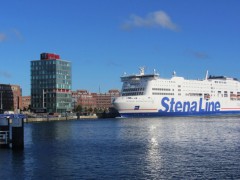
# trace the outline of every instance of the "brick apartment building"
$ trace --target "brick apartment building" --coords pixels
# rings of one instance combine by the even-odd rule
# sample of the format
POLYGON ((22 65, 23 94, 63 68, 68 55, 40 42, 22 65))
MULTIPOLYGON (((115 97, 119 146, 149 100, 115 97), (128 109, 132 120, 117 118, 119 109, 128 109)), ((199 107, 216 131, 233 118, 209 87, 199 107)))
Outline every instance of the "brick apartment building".
POLYGON ((93 97, 96 99, 96 108, 99 109, 108 109, 109 107, 113 107, 112 102, 115 97, 119 97, 120 93, 118 90, 109 90, 108 93, 94 93, 93 97))
POLYGON ((119 90, 109 90, 108 93, 92 93, 86 90, 79 90, 75 91, 72 91, 73 105, 75 107, 79 105, 80 105, 84 108, 90 109, 89 108, 95 109, 93 108, 102 109, 107 109, 110 107, 112 107, 112 101, 115 97, 119 97, 120 93, 119 90))
POLYGON ((5 111, 15 111, 13 112, 18 113, 21 108, 22 110, 22 91, 19 85, 1 84, 0 85, 0 109, 1 113, 5 111))
POLYGON ((79 105, 80 105, 85 108, 95 108, 96 106, 96 99, 95 99, 93 94, 95 93, 90 93, 89 91, 85 90, 78 90, 76 91, 72 91, 72 95, 73 101, 72 99, 73 104, 73 108, 74 108, 79 105))
POLYGON ((31 96, 22 96, 22 110, 25 110, 23 109, 28 110, 30 105, 31 105, 31 96))

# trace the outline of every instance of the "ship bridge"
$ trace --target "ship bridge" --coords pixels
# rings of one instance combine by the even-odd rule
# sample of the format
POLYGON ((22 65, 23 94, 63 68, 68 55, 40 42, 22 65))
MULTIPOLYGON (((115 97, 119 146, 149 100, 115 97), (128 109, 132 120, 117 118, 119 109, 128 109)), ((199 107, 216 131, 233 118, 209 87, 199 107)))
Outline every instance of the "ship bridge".
POLYGON ((144 67, 140 67, 139 70, 140 70, 139 74, 131 75, 126 75, 126 72, 121 78, 121 80, 123 83, 121 94, 123 96, 136 96, 143 95, 146 93, 146 89, 147 85, 150 80, 159 78, 159 73, 158 75, 154 69, 154 72, 151 74, 145 74, 145 70, 144 67))
POLYGON ((145 74, 145 69, 144 67, 140 67, 139 70, 139 74, 131 75, 126 75, 126 73, 123 73, 125 74, 121 77, 121 81, 123 82, 130 81, 136 81, 144 79, 155 79, 159 77, 159 74, 155 72, 157 71, 155 69, 153 73, 154 74, 145 74))

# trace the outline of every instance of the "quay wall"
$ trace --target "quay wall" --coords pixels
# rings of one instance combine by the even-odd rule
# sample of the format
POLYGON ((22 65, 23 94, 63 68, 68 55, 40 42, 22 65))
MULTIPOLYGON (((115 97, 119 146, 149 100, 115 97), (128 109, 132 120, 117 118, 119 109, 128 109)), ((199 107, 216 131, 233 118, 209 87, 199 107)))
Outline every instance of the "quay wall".
POLYGON ((29 122, 40 122, 55 121, 73 120, 82 119, 80 120, 89 119, 97 119, 98 117, 94 115, 92 116, 79 116, 79 118, 76 117, 78 116, 74 116, 60 117, 28 117, 24 119, 24 122, 28 123, 29 122))

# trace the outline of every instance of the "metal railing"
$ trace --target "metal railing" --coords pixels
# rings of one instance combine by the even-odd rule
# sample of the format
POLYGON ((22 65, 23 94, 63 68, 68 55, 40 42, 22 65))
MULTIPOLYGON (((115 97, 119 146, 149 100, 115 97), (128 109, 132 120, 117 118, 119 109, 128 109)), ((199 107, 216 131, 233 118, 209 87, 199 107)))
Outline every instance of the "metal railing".
POLYGON ((9 131, 0 131, 0 144, 8 144, 9 142, 9 131))

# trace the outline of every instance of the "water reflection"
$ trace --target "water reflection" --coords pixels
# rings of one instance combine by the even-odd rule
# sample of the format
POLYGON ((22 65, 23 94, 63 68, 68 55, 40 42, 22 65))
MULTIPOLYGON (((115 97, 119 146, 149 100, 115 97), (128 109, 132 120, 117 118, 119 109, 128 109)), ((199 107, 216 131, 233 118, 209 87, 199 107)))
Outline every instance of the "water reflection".
POLYGON ((158 173, 162 167, 161 149, 161 148, 159 145, 160 142, 159 141, 158 134, 159 136, 158 128, 156 124, 149 126, 147 134, 148 134, 148 144, 147 151, 145 159, 147 165, 147 169, 146 174, 147 172, 148 176, 151 176, 151 174, 158 174, 158 173))
POLYGON ((141 119, 122 119, 70 121, 38 123, 25 124, 25 147, 24 151, 16 152, 0 149, 0 174, 1 179, 42 179, 111 179, 117 178, 122 179, 229 179, 236 179, 240 178, 240 122, 238 118, 163 118, 141 119))
POLYGON ((27 139, 32 143, 28 143, 33 145, 28 147, 25 152, 30 159, 25 160, 26 168, 31 168, 30 174, 34 174, 35 177, 39 178, 43 178, 47 174, 52 177, 58 176, 58 174, 61 174, 61 171, 71 174, 72 172, 70 166, 75 165, 74 160, 74 155, 72 151, 72 145, 78 143, 75 140, 75 134, 77 131, 73 129, 75 128, 71 122, 60 122, 62 123, 54 122, 47 122, 43 123, 34 123, 30 125, 32 130, 30 130, 31 134, 27 139), (32 168, 32 164, 39 164, 38 168, 32 168), (41 173, 45 171, 45 174, 41 173))

